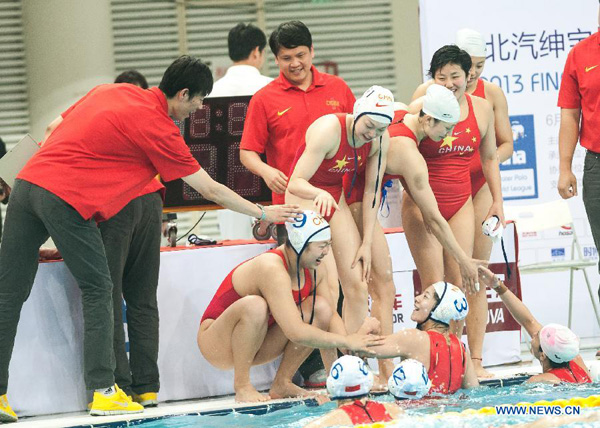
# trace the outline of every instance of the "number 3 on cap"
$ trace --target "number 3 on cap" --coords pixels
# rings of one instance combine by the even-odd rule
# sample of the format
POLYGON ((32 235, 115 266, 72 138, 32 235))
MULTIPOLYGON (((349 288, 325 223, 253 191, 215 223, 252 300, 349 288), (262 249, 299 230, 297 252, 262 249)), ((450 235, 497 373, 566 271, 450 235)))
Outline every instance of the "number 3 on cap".
POLYGON ((455 300, 454 303, 455 309, 460 313, 461 313, 468 308, 468 306, 466 298, 463 297, 462 300, 460 307, 459 308, 458 301, 459 300, 455 300))
POLYGON ((293 227, 298 228, 302 228, 305 224, 307 220, 307 217, 305 213, 301 213, 301 218, 296 217, 296 221, 292 224, 293 227))

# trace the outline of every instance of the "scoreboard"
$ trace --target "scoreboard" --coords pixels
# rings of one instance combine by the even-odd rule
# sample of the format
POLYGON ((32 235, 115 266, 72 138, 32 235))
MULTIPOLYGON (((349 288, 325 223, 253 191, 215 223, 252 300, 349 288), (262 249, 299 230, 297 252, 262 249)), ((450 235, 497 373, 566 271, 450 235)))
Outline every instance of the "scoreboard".
MULTIPOLYGON (((239 148, 250 96, 208 98, 203 101, 203 107, 191 114, 189 118, 179 124, 184 139, 194 157, 212 178, 230 188, 243 197, 253 202, 269 203, 271 198, 271 192, 262 179, 248 170, 241 164, 239 156, 239 148)), ((166 188, 166 195, 164 207, 169 211, 202 210, 222 208, 213 202, 205 199, 194 189, 182 180, 178 179, 164 184, 166 188)))

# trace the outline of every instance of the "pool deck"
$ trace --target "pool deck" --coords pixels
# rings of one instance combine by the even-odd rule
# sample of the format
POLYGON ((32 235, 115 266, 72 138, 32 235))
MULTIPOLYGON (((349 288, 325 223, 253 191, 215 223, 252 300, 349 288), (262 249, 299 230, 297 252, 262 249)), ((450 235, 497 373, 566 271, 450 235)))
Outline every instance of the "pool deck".
MULTIPOLYGON (((161 402, 158 407, 145 409, 143 413, 128 415, 94 417, 85 412, 21 418, 15 427, 24 428, 84 427, 109 428, 128 426, 129 421, 136 421, 139 425, 139 420, 144 419, 152 420, 175 415, 212 415, 225 414, 234 411, 238 412, 259 414, 290 407, 303 401, 296 399, 271 400, 266 403, 243 404, 235 403, 233 395, 224 397, 171 402, 161 402)), ((542 372, 539 362, 534 361, 526 345, 522 343, 521 362, 513 364, 497 366, 487 368, 499 379, 507 380, 516 378, 525 374, 530 375, 542 372)), ((582 340, 581 347, 581 353, 587 364, 595 360, 596 350, 600 348, 600 338, 582 340)))

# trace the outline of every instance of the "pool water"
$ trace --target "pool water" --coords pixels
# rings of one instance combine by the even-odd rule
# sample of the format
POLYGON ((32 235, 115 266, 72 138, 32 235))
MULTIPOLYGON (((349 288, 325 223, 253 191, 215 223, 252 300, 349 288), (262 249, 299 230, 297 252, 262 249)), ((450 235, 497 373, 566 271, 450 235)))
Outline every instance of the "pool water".
MULTIPOLYGON (((411 428, 469 427, 476 428, 535 421, 540 416, 490 415, 453 416, 435 417, 436 414, 452 411, 457 412, 467 409, 477 409, 488 406, 545 400, 549 401, 577 397, 587 397, 591 395, 600 395, 600 384, 568 385, 570 384, 555 386, 538 384, 534 385, 524 384, 501 388, 481 387, 451 396, 417 401, 409 401, 401 403, 407 416, 398 423, 398 427, 411 428)), ((336 404, 331 402, 321 406, 299 405, 283 410, 276 411, 263 415, 233 413, 223 416, 175 416, 138 424, 142 428, 181 428, 186 427, 221 428, 226 427, 239 428, 264 427, 281 428, 302 427, 314 419, 336 408, 336 404)), ((576 427, 600 427, 600 422, 570 424, 576 427)), ((393 401, 392 397, 388 395, 376 398, 379 401, 393 401)), ((581 414, 599 409, 582 408, 581 414)))

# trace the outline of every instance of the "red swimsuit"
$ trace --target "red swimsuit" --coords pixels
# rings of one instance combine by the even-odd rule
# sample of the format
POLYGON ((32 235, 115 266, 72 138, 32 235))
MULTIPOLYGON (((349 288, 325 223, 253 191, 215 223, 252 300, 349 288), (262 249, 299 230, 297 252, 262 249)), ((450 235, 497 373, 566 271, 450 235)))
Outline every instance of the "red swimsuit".
MULTIPOLYGON (((346 173, 354 174, 355 169, 355 152, 358 157, 358 172, 359 176, 365 170, 367 161, 371 148, 371 142, 366 143, 355 151, 349 143, 347 138, 346 117, 346 113, 336 113, 335 115, 339 120, 341 128, 341 138, 338 150, 334 156, 330 159, 323 159, 322 163, 309 181, 309 183, 316 187, 327 191, 333 196, 338 204, 341 199, 343 188, 343 178, 346 173)), ((293 171, 298 160, 304 151, 305 144, 298 149, 295 160, 290 171, 290 176, 293 171)), ((330 220, 334 212, 329 216, 326 220, 330 220)), ((354 194, 357 190, 353 188, 352 193, 354 194)))
POLYGON ((475 89, 471 95, 480 97, 485 99, 485 87, 483 79, 479 78, 475 89))
POLYGON ((360 400, 357 400, 353 403, 339 407, 339 409, 344 411, 350 418, 353 425, 362 424, 367 424, 377 422, 387 422, 392 420, 392 418, 387 412, 385 406, 381 403, 368 400, 364 406, 360 400))
MULTIPOLYGON (((202 316, 201 323, 207 319, 216 319, 230 306, 238 300, 242 298, 235 289, 232 280, 233 274, 237 268, 248 261, 248 260, 241 263, 232 270, 223 281, 202 316)), ((313 289, 313 282, 311 273, 309 269, 304 269, 305 284, 301 290, 301 302, 310 296, 313 289)), ((279 249, 276 248, 268 251, 268 253, 273 253, 278 255, 282 260, 286 271, 288 267, 284 255, 279 249)), ((298 303, 298 290, 292 290, 294 301, 298 303)), ((269 326, 275 323, 274 318, 270 315, 269 322, 269 326)))
MULTIPOLYGON (((482 167, 480 156, 476 155, 472 159, 470 166, 471 182, 471 192, 473 199, 478 192, 486 182, 483 172, 482 167)), ((470 95, 479 97, 485 99, 484 83, 483 79, 478 79, 477 85, 474 92, 470 95)))
POLYGON ((475 155, 479 156, 478 151, 481 138, 470 95, 465 94, 468 107, 468 117, 456 125, 451 136, 445 137, 442 141, 436 142, 427 137, 420 142, 419 149, 426 161, 429 172, 429 181, 439 207, 440 211, 446 220, 452 218, 464 205, 471 195, 470 164, 475 155))
POLYGON ((426 331, 430 339, 430 361, 428 375, 432 383, 430 393, 436 392, 446 394, 452 394, 462 387, 462 383, 464 376, 466 365, 465 350, 464 346, 455 335, 450 334, 450 345, 447 344, 445 336, 443 334, 433 331, 426 331))
MULTIPOLYGON (((365 185, 366 173, 364 170, 358 174, 350 197, 348 197, 348 191, 350 190, 353 173, 348 173, 344 175, 343 182, 343 188, 347 204, 350 205, 356 202, 362 202, 363 200, 365 185)), ((402 122, 408 111, 396 111, 393 124, 388 127, 388 131, 390 139, 396 137, 407 137, 413 140, 418 147, 418 143, 416 135, 402 122)), ((402 177, 403 176, 385 173, 381 182, 381 188, 383 189, 385 185, 389 180, 400 179, 403 183, 404 188, 407 189, 402 177)))
POLYGON ((550 373, 558 377, 561 381, 569 383, 590 383, 592 382, 586 371, 576 363, 570 360, 568 368, 555 368, 548 371, 550 373))

